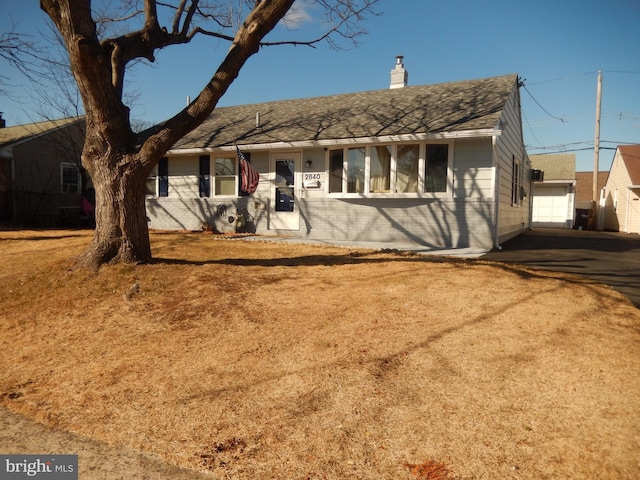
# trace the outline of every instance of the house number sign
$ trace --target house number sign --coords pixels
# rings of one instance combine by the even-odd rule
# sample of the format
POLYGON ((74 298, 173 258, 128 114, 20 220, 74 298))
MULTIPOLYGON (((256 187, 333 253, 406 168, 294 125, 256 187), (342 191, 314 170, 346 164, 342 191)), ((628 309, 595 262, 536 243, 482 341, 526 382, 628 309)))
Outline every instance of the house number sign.
POLYGON ((308 189, 311 188, 320 188, 321 180, 321 173, 303 173, 303 181, 304 187, 308 189))

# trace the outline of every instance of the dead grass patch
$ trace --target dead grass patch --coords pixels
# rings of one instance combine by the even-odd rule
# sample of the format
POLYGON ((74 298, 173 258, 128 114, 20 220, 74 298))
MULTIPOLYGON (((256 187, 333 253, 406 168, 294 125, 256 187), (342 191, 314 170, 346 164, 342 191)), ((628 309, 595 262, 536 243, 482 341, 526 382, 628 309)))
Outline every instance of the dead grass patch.
POLYGON ((640 312, 615 291, 570 277, 477 261, 460 261, 315 246, 234 240, 216 241, 209 235, 152 233, 155 263, 141 266, 106 266, 97 273, 69 270, 69 259, 91 240, 88 232, 0 232, 1 252, 0 297, 3 313, 0 338, 0 394, 6 406, 46 424, 162 456, 170 463, 212 473, 217 478, 409 479, 414 478, 637 478, 640 422, 640 312))

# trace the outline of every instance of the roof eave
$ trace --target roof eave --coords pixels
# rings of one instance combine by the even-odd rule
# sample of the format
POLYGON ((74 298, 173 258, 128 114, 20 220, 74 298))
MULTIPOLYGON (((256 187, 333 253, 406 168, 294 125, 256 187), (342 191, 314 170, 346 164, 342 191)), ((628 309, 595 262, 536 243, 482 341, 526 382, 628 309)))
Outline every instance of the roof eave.
POLYGON ((549 179, 551 180, 537 181, 533 181, 534 185, 544 185, 553 184, 558 185, 562 184, 571 185, 577 184, 575 179, 549 179))
MULTIPOLYGON (((467 130, 448 132, 387 135, 382 136, 319 140, 305 140, 299 141, 245 144, 239 145, 244 150, 273 150, 293 148, 306 148, 339 146, 356 145, 376 143, 392 143, 433 140, 438 141, 469 138, 488 138, 501 135, 501 131, 491 128, 467 130)), ((176 148, 168 151, 166 155, 179 155, 198 154, 210 152, 235 150, 235 145, 228 146, 176 148)))

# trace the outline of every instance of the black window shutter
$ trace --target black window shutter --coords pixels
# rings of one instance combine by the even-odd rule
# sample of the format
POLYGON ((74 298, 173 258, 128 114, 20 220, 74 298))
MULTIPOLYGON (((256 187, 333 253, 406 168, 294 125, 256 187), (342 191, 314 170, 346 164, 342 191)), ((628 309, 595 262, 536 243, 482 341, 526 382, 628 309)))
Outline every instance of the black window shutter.
POLYGON ((168 165, 168 157, 163 157, 158 164, 158 197, 168 197, 169 186, 168 165))
POLYGON ((199 197, 210 197, 210 157, 207 155, 203 155, 199 157, 199 197))

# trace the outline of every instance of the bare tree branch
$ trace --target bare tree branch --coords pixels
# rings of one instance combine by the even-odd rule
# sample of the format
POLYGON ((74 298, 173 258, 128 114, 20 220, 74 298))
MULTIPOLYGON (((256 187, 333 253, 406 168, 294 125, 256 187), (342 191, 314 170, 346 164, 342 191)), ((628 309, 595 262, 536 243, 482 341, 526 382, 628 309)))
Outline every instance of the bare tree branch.
MULTIPOLYGON (((24 74, 29 74, 42 62, 46 60, 46 56, 42 50, 38 47, 32 36, 25 34, 18 33, 14 24, 8 32, 0 34, 0 59, 4 60, 12 67, 24 74)), ((0 74, 0 86, 5 85, 7 78, 5 75, 0 74)))

